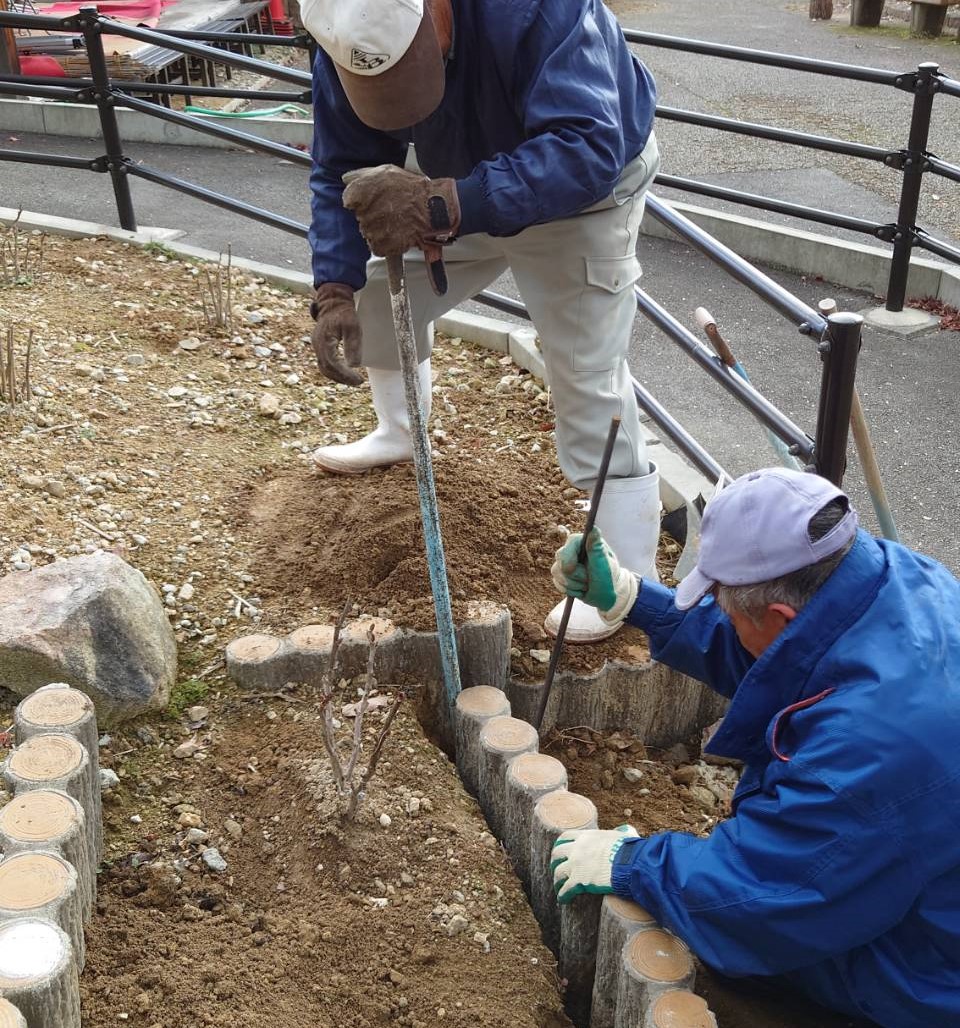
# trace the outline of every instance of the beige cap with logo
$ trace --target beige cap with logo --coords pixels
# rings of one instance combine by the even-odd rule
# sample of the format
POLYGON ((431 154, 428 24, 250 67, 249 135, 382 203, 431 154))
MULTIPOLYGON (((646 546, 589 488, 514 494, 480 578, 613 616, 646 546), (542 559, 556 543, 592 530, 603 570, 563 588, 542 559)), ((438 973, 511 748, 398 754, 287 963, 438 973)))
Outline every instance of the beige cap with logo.
POLYGON ((445 77, 443 57, 427 0, 303 0, 300 10, 304 26, 333 61, 347 98, 360 120, 377 130, 392 131, 408 128, 424 120, 435 111, 443 98, 445 77))

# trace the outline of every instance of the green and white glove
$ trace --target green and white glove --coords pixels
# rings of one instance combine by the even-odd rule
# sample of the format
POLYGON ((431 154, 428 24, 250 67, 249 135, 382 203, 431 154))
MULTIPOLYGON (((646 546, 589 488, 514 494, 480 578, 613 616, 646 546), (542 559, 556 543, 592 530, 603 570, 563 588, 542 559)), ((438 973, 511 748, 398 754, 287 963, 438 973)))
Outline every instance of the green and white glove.
POLYGON ((598 529, 593 528, 588 539, 586 565, 577 562, 582 533, 572 533, 556 554, 551 570, 552 579, 559 591, 575 597, 598 610, 603 620, 610 624, 618 623, 627 616, 635 603, 638 591, 638 581, 634 574, 620 566, 616 556, 603 539, 598 529))
POLYGON ((564 832, 553 845, 551 865, 555 889, 560 904, 567 903, 580 894, 612 894, 612 867, 616 855, 626 840, 639 837, 638 831, 629 825, 622 825, 614 830, 573 830, 564 832))

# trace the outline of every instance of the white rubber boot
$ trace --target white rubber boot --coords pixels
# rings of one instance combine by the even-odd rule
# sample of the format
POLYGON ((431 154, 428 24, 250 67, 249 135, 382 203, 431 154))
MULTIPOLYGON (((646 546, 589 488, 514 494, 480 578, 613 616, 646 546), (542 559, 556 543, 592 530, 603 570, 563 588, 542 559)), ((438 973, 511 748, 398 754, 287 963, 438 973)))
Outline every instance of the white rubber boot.
MULTIPOLYGON (((314 451, 312 458, 316 464, 325 470, 341 474, 358 475, 375 468, 413 461, 413 451, 402 374, 399 370, 387 370, 368 368, 368 375, 373 405, 378 421, 376 429, 361 439, 347 444, 321 447, 314 451)), ((429 418, 432 398, 431 387, 430 358, 420 364, 418 369, 421 395, 425 416, 429 418)))
MULTIPOLYGON (((634 478, 608 479, 605 484, 595 524, 623 567, 644 578, 659 580, 655 562, 660 531, 659 472, 651 461, 649 475, 634 478)), ((613 635, 620 628, 619 624, 611 626, 603 620, 596 609, 575 599, 565 638, 572 644, 598 642, 613 635)), ((554 638, 558 632, 564 606, 562 601, 547 616, 543 627, 554 638)))

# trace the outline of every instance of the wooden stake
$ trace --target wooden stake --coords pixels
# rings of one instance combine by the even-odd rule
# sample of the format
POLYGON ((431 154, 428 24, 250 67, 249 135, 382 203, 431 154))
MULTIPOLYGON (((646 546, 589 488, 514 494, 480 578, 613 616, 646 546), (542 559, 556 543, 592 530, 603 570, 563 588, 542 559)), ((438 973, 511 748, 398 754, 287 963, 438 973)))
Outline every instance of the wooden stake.
POLYGON ((29 1028, 22 1014, 12 1003, 5 999, 0 999, 0 1028, 29 1028))
POLYGON ((78 973, 69 938, 59 927, 47 921, 33 918, 23 918, 0 924, 0 990, 21 1012, 30 1028, 81 1028, 78 973))
POLYGON ((624 944, 639 930, 656 926, 653 918, 645 909, 628 899, 612 895, 605 897, 602 904, 596 958, 596 972, 593 991, 590 1028, 613 1028, 615 1021, 616 1001, 624 944))
POLYGON ((660 994, 672 989, 688 989, 693 986, 695 975, 694 964, 689 950, 683 942, 659 928, 641 930, 626 941, 623 948, 616 1007, 615 1028, 633 1028, 643 1024, 648 1008, 660 994))
POLYGON ((477 795, 479 790, 480 733, 484 725, 493 717, 509 716, 511 712, 510 704, 504 692, 493 687, 481 685, 465 689, 457 696, 454 721, 456 765, 463 783, 471 794, 477 795))
POLYGON ((99 780, 94 779, 88 754, 78 741, 70 736, 58 734, 44 734, 31 737, 9 754, 3 766, 3 775, 11 792, 16 796, 37 789, 60 789, 76 800, 84 810, 90 867, 95 868, 99 862, 100 826, 92 824, 95 810, 100 809, 93 795, 99 792, 99 780))
POLYGON ((506 807, 506 768, 511 760, 523 753, 536 752, 539 744, 538 732, 527 722, 507 715, 489 719, 480 731, 480 752, 478 786, 479 802, 492 832, 499 839, 503 838, 506 807))
POLYGON ((590 1026, 590 1014, 595 975, 598 938, 602 899, 600 895, 580 894, 569 902, 559 906, 560 918, 560 947, 558 955, 558 973, 566 982, 565 1003, 568 1014, 576 1026, 590 1026))
POLYGON ((538 753, 526 753, 512 760, 507 769, 503 842, 513 862, 517 874, 529 896, 530 888, 530 834, 534 808, 541 797, 556 790, 566 790, 568 783, 566 768, 560 761, 551 756, 538 753))
POLYGON ((530 862, 531 904, 542 931, 544 942, 557 955, 560 949, 560 912, 553 885, 553 877, 550 868, 553 844, 563 830, 597 828, 597 809, 587 797, 571 792, 555 791, 541 798, 534 807, 530 837, 530 862))
POLYGON ((64 792, 50 789, 39 789, 21 793, 0 809, 0 849, 7 856, 20 852, 45 851, 57 853, 73 866, 79 879, 84 920, 89 920, 96 897, 96 875, 90 861, 89 843, 86 832, 84 811, 78 802, 64 792))
POLYGON ((659 995, 648 1008, 646 1018, 643 1024, 644 1028, 717 1028, 717 1020, 704 999, 688 991, 670 990, 659 995))
POLYGON ((0 923, 24 917, 32 917, 53 922, 63 930, 70 940, 78 970, 82 972, 85 958, 82 900, 76 870, 59 855, 48 852, 26 852, 5 857, 0 865, 0 923))
POLYGON ((92 806, 88 811, 89 818, 94 822, 91 827, 96 847, 95 854, 98 861, 103 854, 101 793, 99 787, 99 735, 93 701, 86 694, 63 683, 56 683, 38 689, 23 700, 16 709, 14 719, 16 742, 20 744, 38 735, 47 734, 66 734, 76 739, 86 750, 95 784, 92 797, 92 806))

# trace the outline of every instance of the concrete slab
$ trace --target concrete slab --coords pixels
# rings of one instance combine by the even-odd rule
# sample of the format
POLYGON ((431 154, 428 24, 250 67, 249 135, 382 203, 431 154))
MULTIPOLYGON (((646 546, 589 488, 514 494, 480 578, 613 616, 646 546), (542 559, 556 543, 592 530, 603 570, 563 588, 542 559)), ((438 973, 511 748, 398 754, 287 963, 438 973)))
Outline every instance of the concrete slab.
POLYGON ((891 312, 880 306, 866 309, 860 312, 866 324, 879 330, 897 335, 908 336, 931 331, 939 328, 940 317, 915 308, 906 308, 899 312, 891 312))
POLYGON ((116 227, 95 222, 60 217, 12 208, 0 207, 0 224, 10 225, 16 223, 25 231, 39 231, 71 238, 85 238, 101 236, 141 245, 152 242, 169 243, 185 235, 184 230, 155 227, 142 227, 136 232, 130 232, 116 227))

